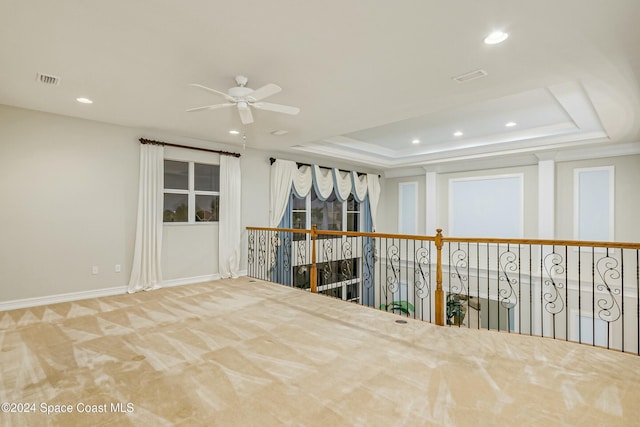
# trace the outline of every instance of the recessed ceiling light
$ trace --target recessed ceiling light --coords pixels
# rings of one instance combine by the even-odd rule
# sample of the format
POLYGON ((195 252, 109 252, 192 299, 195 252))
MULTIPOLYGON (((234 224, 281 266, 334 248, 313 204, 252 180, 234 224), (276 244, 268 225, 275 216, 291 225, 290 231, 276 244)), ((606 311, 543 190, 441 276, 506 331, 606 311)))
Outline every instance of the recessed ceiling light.
POLYGON ((508 33, 507 33, 500 31, 495 31, 490 34, 484 39, 484 43, 490 45, 496 44, 500 43, 504 41, 509 37, 508 33))
POLYGON ((457 137, 459 136, 462 136, 463 134, 463 132, 461 131, 457 131, 452 134, 457 137))
POLYGON ((511 122, 513 121, 506 123, 505 126, 508 127, 513 127, 517 125, 517 123, 515 122, 511 122))
POLYGON ((417 139, 413 139, 412 142, 412 144, 419 144, 420 142, 420 140, 416 138, 417 139))
POLYGON ((76 99, 77 101, 77 102, 85 104, 91 104, 94 102, 88 98, 80 97, 76 99))
POLYGON ((231 130, 230 129, 229 134, 236 135, 240 134, 239 133, 239 131, 235 130, 231 130))

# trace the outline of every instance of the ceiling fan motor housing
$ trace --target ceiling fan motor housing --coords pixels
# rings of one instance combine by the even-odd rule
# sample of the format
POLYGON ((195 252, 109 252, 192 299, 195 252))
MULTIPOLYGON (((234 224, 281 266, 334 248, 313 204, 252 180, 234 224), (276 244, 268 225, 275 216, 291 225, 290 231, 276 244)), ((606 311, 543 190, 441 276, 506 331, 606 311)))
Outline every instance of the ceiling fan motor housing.
POLYGON ((255 91, 254 90, 250 88, 246 87, 233 87, 228 90, 228 94, 233 97, 236 98, 242 98, 250 94, 255 91))

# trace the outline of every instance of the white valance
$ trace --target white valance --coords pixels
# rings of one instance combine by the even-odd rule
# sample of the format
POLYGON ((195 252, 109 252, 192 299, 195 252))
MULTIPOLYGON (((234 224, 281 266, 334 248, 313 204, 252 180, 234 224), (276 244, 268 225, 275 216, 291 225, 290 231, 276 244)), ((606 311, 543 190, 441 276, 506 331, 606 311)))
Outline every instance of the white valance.
POLYGON ((333 171, 334 187, 335 193, 339 201, 342 202, 346 201, 351 193, 352 189, 352 180, 350 172, 342 172, 338 169, 334 167, 333 171))
POLYGON ((285 160, 276 160, 271 167, 270 223, 270 227, 277 227, 282 219, 288 203, 292 188, 299 197, 305 197, 309 194, 312 184, 320 200, 326 200, 334 190, 338 199, 342 202, 346 201, 351 193, 355 198, 359 203, 363 202, 368 194, 369 196, 373 225, 375 230, 376 210, 379 198, 380 188, 378 175, 370 174, 360 176, 354 171, 341 171, 337 169, 322 169, 315 164, 310 167, 304 166, 298 168, 296 162, 285 160))
POLYGON ((363 202, 367 194, 368 184, 367 175, 358 176, 357 172, 351 172, 352 179, 353 185, 353 193, 356 199, 359 203, 363 202))
POLYGON ((302 197, 310 192, 313 181, 311 168, 307 166, 303 166, 298 169, 296 164, 296 171, 293 177, 293 185, 297 194, 302 197))
POLYGON ((313 182, 315 190, 317 195, 320 200, 326 200, 330 196, 333 191, 333 176, 330 169, 325 169, 324 171, 316 165, 312 165, 313 177, 313 182))

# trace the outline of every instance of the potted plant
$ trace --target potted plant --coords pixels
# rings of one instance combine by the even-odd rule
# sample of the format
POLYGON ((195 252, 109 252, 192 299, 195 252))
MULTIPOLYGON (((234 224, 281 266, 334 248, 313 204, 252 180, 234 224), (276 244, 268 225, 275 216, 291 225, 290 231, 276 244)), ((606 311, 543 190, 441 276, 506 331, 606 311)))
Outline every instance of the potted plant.
POLYGON ((381 310, 397 313, 405 315, 411 315, 414 310, 414 305, 406 301, 395 301, 388 304, 381 304, 381 310))
POLYGON ((463 301, 467 299, 466 295, 454 294, 448 294, 446 300, 446 306, 447 324, 461 326, 465 316, 466 312, 466 307, 463 301))

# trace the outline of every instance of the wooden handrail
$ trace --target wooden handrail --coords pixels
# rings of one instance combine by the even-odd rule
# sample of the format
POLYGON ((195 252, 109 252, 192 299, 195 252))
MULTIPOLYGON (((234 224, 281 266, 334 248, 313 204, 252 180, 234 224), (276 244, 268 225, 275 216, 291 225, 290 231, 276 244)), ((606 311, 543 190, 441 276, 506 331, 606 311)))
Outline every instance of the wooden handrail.
POLYGON ((496 238, 463 238, 443 237, 444 242, 456 243, 454 242, 467 243, 520 244, 526 245, 565 246, 594 247, 619 248, 622 249, 640 249, 640 243, 620 242, 583 241, 575 240, 559 240, 537 239, 518 239, 496 238))
MULTIPOLYGON (((528 245, 563 246, 598 247, 628 249, 640 249, 640 243, 624 242, 614 242, 592 241, 568 240, 534 239, 492 238, 454 237, 443 237, 441 241, 451 243, 479 243, 502 244, 524 244, 528 245)), ((337 236, 366 237, 388 238, 424 241, 436 241, 436 236, 411 235, 403 234, 396 234, 372 232, 351 232, 328 230, 317 230, 317 235, 333 235, 337 236)), ((281 228, 246 227, 247 230, 270 231, 290 232, 307 234, 311 234, 311 230, 303 229, 281 228)))
MULTIPOLYGON (((422 236, 416 235, 394 234, 390 234, 374 232, 352 232, 346 231, 324 230, 317 230, 316 235, 331 235, 336 236, 359 237, 387 238, 402 239, 425 241, 435 241, 435 236, 422 236)), ((282 228, 254 227, 246 227, 247 230, 256 231, 290 232, 304 234, 311 234, 313 230, 304 229, 282 228)))
POLYGON ((445 243, 464 243, 529 245, 604 248, 611 248, 640 250, 640 243, 614 242, 587 241, 565 240, 533 239, 473 238, 444 237, 441 229, 436 229, 436 236, 424 236, 400 234, 394 234, 371 232, 350 232, 330 230, 318 230, 315 223, 310 230, 305 229, 281 228, 245 227, 249 230, 256 231, 287 232, 311 235, 311 254, 310 287, 312 293, 317 293, 318 288, 317 267, 317 242, 318 236, 355 237, 364 237, 422 241, 433 241, 436 249, 436 272, 435 309, 435 324, 442 326, 446 325, 446 311, 445 294, 443 288, 443 271, 442 250, 445 243))

